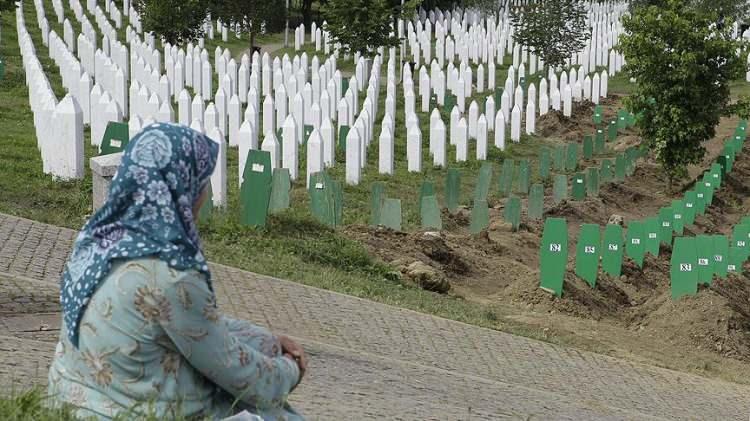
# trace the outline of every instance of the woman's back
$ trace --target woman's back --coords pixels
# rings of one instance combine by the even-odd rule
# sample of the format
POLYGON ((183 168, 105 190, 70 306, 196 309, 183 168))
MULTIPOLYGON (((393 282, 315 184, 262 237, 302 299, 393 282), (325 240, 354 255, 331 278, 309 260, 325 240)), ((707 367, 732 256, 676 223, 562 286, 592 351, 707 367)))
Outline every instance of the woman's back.
MULTIPOLYGON (((180 410, 180 415, 194 415, 209 408, 217 389, 188 363, 184 359, 160 323, 170 321, 176 306, 202 305, 194 302, 185 286, 191 284, 187 274, 169 269, 165 263, 156 259, 138 259, 115 265, 107 279, 92 297, 81 322, 79 348, 75 350, 63 330, 49 379, 51 396, 62 394, 70 397, 66 401, 106 416, 142 404, 153 404, 157 414, 180 410), (178 408, 170 408, 178 402, 178 408)), ((200 340, 200 328, 196 327, 195 340, 200 340)))

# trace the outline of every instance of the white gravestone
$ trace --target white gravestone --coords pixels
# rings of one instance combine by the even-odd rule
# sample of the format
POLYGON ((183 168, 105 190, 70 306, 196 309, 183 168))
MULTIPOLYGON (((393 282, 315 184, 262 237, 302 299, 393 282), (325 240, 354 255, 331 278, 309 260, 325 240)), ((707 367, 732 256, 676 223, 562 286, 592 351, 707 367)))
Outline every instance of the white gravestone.
POLYGON ((298 177, 299 158, 298 151, 300 143, 297 138, 297 129, 295 120, 292 115, 288 115, 283 124, 282 129, 282 167, 289 169, 291 179, 295 181, 298 177))
POLYGON ((517 143, 520 142, 521 132, 521 112, 519 104, 515 104, 511 114, 511 140, 517 143))
POLYGON ((488 151, 488 128, 487 119, 483 113, 478 119, 477 128, 477 145, 476 156, 477 160, 486 160, 488 151))
POLYGON ((207 132, 207 136, 219 145, 219 152, 217 158, 216 166, 210 178, 212 191, 213 206, 218 207, 225 207, 227 203, 227 146, 224 140, 224 136, 217 126, 207 132))
POLYGON ((310 135, 307 144, 307 154, 306 158, 307 166, 307 173, 306 184, 308 188, 311 175, 319 172, 324 169, 323 150, 323 144, 322 139, 318 130, 314 129, 310 135))
POLYGON ((501 109, 496 114, 495 119, 494 145, 503 152, 505 149, 505 138, 506 124, 504 115, 501 109))

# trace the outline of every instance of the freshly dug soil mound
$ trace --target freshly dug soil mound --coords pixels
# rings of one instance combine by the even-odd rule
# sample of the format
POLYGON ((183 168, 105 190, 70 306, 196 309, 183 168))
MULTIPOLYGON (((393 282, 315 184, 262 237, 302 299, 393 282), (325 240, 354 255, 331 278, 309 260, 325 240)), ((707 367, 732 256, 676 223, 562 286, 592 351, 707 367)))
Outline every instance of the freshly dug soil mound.
MULTIPOLYGON (((593 115, 595 104, 588 100, 577 103, 573 102, 571 117, 565 117, 562 111, 551 110, 546 114, 538 118, 536 122, 536 131, 538 135, 548 138, 556 138, 568 141, 582 142, 584 136, 593 133, 596 127, 593 121, 593 115)), ((602 99, 601 103, 603 112, 602 119, 603 125, 616 118, 617 113, 621 99, 617 96, 610 96, 612 97, 602 99)), ((635 134, 633 130, 629 129, 620 133, 635 134)))

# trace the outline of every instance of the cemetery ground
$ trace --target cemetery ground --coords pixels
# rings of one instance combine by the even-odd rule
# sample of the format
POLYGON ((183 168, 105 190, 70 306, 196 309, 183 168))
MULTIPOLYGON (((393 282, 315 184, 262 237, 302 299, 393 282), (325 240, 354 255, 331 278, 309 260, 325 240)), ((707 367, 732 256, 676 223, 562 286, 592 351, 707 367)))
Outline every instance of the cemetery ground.
MULTIPOLYGON (((541 148, 580 141, 594 130, 593 105, 576 105, 571 121, 552 114, 537 119, 537 136, 524 136, 519 144, 510 143, 504 153, 492 148, 487 161, 494 163, 490 200, 490 228, 475 236, 469 230, 471 200, 480 166, 475 160, 456 166, 451 158, 449 166, 461 169, 461 209, 454 215, 443 212, 443 230, 435 236, 420 229, 417 201, 422 181, 432 181, 441 204, 444 198, 445 172, 426 164, 423 173, 407 173, 403 113, 396 117, 395 175, 379 176, 376 163, 371 160, 358 187, 344 187, 344 226, 332 230, 313 219, 304 183, 296 182, 291 193, 291 209, 271 216, 265 229, 252 229, 239 225, 238 152, 231 147, 228 154, 229 204, 225 211, 216 211, 200 228, 210 261, 408 309, 621 358, 746 384, 750 373, 750 287, 745 273, 717 282, 698 295, 672 302, 669 290, 669 250, 663 249, 659 258, 647 257, 643 270, 626 261, 621 279, 610 279, 601 273, 595 290, 573 274, 571 258, 563 298, 555 298, 538 288, 539 247, 543 224, 523 217, 519 231, 513 233, 502 217, 506 199, 497 193, 497 180, 503 159, 528 159, 534 174, 532 182, 539 182, 536 158, 541 148), (386 196, 403 200, 403 233, 369 226, 371 185, 375 181, 384 182, 386 196), (401 268, 418 260, 453 287, 446 295, 422 290, 398 274, 401 268)), ((91 213, 91 170, 83 181, 59 183, 42 174, 12 14, 3 15, 0 54, 7 66, 0 87, 0 212, 77 230, 91 213)), ((680 195, 718 156, 724 139, 732 134, 738 120, 723 119, 702 166, 691 167, 691 177, 672 193, 664 191, 666 183, 653 161, 641 158, 634 174, 623 182, 603 185, 598 197, 552 204, 550 184, 545 186, 545 216, 566 217, 572 248, 580 223, 606 224, 612 215, 620 215, 627 221, 651 215, 680 195)), ((686 229, 686 234, 725 233, 750 211, 750 166, 745 149, 707 214, 686 229)), ((59 73, 41 45, 37 29, 29 30, 56 95, 63 97, 59 73)), ((638 142, 636 131, 628 129, 609 145, 609 152, 583 164, 588 167, 638 142)), ((611 120, 621 106, 621 97, 613 96, 604 102, 605 121, 611 120)), ((628 94, 630 83, 621 76, 611 79, 610 93, 628 94)), ((343 179, 343 153, 338 150, 337 165, 330 173, 335 179, 343 179)), ((230 48, 236 57, 244 51, 246 41, 233 40, 230 48)), ((30 303, 23 311, 45 313, 50 309, 30 303)), ((429 116, 419 113, 423 133, 429 133, 429 116)), ((734 85, 733 93, 750 91, 746 82, 734 85)), ((86 138, 86 159, 97 153, 86 138)), ((33 6, 27 1, 27 21, 33 22, 33 6)), ((280 35, 259 40, 278 45, 280 35)), ((505 70, 498 69, 498 81, 505 81, 505 70)), ((453 148, 448 148, 448 157, 455 157, 453 148)), ((279 48, 274 55, 292 51, 279 48)), ((396 109, 403 109, 401 95, 396 109)), ((340 61, 345 71, 350 62, 340 61)))

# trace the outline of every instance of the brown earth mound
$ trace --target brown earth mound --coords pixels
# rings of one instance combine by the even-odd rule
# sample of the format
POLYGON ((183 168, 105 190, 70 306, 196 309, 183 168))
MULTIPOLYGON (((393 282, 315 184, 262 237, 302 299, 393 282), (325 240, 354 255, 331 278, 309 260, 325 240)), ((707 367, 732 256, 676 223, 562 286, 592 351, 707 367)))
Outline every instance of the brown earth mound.
MULTIPOLYGON (((581 142, 584 136, 593 133, 596 127, 593 121, 592 117, 595 104, 587 100, 577 103, 573 103, 571 117, 565 117, 562 111, 551 110, 546 114, 538 118, 536 122, 536 131, 538 135, 547 138, 555 138, 567 141, 572 141, 581 142)), ((616 118, 621 99, 617 96, 602 99, 601 102, 603 112, 602 121, 608 122, 616 118)), ((630 134, 636 133, 629 130, 623 133, 630 134)))

